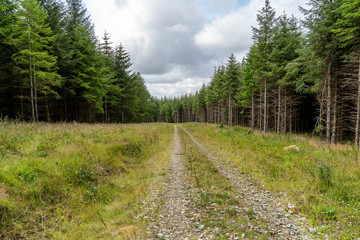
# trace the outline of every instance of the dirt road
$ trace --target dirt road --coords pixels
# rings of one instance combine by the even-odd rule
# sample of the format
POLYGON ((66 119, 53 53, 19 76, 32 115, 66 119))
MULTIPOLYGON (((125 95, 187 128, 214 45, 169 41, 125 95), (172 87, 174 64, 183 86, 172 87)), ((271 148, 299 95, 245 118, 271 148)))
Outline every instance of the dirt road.
POLYGON ((161 181, 153 184, 151 198, 145 206, 147 230, 146 239, 220 239, 245 239, 316 239, 310 234, 311 229, 308 224, 306 219, 295 213, 293 204, 287 201, 283 196, 279 197, 261 189, 257 184, 252 182, 233 167, 231 163, 211 152, 198 140, 184 128, 175 126, 174 135, 174 145, 166 174, 161 181), (209 224, 204 224, 203 219, 210 219, 215 216, 209 209, 217 210, 212 206, 198 206, 199 199, 206 194, 202 188, 194 185, 184 152, 184 148, 179 136, 179 131, 183 131, 198 149, 203 152, 225 178, 234 190, 234 197, 238 202, 234 204, 238 215, 245 216, 247 224, 239 224, 231 222, 235 229, 230 232, 225 232, 222 227, 209 224))

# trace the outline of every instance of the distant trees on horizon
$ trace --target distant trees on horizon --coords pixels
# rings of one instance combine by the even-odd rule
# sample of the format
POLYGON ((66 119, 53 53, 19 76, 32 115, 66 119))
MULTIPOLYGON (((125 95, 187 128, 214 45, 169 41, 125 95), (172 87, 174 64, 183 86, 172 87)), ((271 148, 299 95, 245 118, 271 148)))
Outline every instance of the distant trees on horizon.
POLYGON ((240 62, 232 55, 228 58, 227 65, 217 66, 209 84, 203 85, 201 89, 194 94, 188 94, 181 97, 161 100, 160 105, 161 120, 171 122, 186 122, 193 121, 233 125, 245 125, 266 132, 270 130, 278 133, 297 132, 311 132, 324 136, 327 142, 334 143, 345 140, 355 140, 356 146, 360 144, 359 130, 360 126, 360 1, 346 0, 309 0, 307 8, 300 8, 305 16, 305 20, 301 22, 294 17, 290 17, 284 14, 276 18, 275 11, 271 6, 270 1, 266 0, 265 5, 257 14, 258 27, 253 27, 253 43, 245 59, 240 62))

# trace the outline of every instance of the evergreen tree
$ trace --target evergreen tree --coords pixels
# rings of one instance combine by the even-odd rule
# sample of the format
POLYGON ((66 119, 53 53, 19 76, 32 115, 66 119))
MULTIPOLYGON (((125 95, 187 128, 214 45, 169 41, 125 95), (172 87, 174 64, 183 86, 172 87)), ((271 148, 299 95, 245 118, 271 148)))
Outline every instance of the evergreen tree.
MULTIPOLYGON (((10 114, 14 116, 13 109, 14 111, 13 98, 16 93, 15 89, 11 89, 11 80, 13 76, 11 69, 12 69, 12 64, 11 57, 14 52, 10 37, 12 32, 14 31, 14 27, 16 19, 15 11, 17 7, 12 1, 8 0, 0 1, 0 65, 0 118, 6 115, 10 114)), ((22 116, 20 113, 20 117, 22 116)))
POLYGON ((89 17, 86 13, 86 10, 83 6, 81 0, 67 0, 65 23, 66 34, 62 38, 64 56, 59 64, 59 72, 63 79, 62 97, 64 109, 64 120, 72 119, 80 121, 93 121, 96 112, 103 113, 103 106, 102 102, 105 94, 101 77, 101 59, 97 50, 97 40, 94 35, 94 29, 89 17))
POLYGON ((353 52, 358 60, 357 92, 356 105, 357 110, 356 113, 355 141, 355 142, 358 147, 360 146, 360 1, 344 0, 340 8, 341 18, 338 19, 336 23, 336 27, 334 30, 342 45, 342 47, 348 49, 353 52))
POLYGON ((319 110, 318 128, 320 129, 324 127, 323 115, 326 115, 326 137, 327 142, 331 142, 331 117, 332 109, 333 87, 336 74, 334 72, 337 67, 339 56, 339 43, 333 32, 338 15, 335 11, 340 3, 340 1, 326 0, 310 0, 308 4, 311 8, 308 10, 302 8, 302 12, 306 15, 305 26, 309 29, 308 40, 308 44, 312 51, 314 51, 316 57, 320 59, 324 64, 324 68, 318 69, 322 78, 318 80, 322 83, 323 88, 319 94, 320 112, 319 110), (326 102, 326 114, 324 112, 325 104, 326 102))
POLYGON ((271 6, 269 0, 265 0, 265 5, 257 15, 258 28, 253 27, 253 39, 256 46, 255 50, 254 59, 254 65, 256 69, 254 75, 262 86, 263 90, 263 99, 264 103, 263 110, 263 131, 267 133, 268 125, 268 107, 269 109, 268 100, 269 76, 270 69, 270 65, 269 56, 271 52, 271 42, 273 35, 273 29, 275 18, 275 10, 271 6))
POLYGON ((59 76, 55 71, 56 57, 48 53, 49 46, 53 38, 51 29, 45 24, 46 14, 40 5, 36 0, 24 0, 20 2, 20 8, 17 13, 18 17, 17 23, 14 32, 14 36, 13 43, 17 50, 17 52, 12 56, 16 64, 16 67, 23 76, 27 76, 27 86, 30 86, 31 105, 32 113, 32 121, 39 121, 38 98, 38 94, 41 93, 46 96, 49 94, 57 94, 51 87, 60 85, 59 76))
POLYGON ((128 54, 122 45, 123 44, 119 44, 119 45, 115 47, 113 61, 116 81, 115 82, 119 89, 117 97, 118 101, 116 110, 117 120, 123 123, 125 122, 125 113, 129 110, 127 104, 134 96, 131 95, 131 84, 132 80, 130 75, 131 71, 130 68, 132 65, 129 53, 128 54))
POLYGON ((227 94, 228 102, 228 125, 232 127, 233 121, 233 103, 234 97, 239 88, 240 76, 240 66, 233 53, 231 55, 228 60, 228 62, 226 68, 226 81, 224 85, 222 85, 226 88, 224 89, 227 94))
POLYGON ((293 79, 286 78, 287 68, 286 68, 289 63, 298 57, 298 53, 297 51, 300 45, 300 33, 298 30, 297 21, 294 17, 289 19, 286 14, 280 16, 274 29, 272 44, 272 51, 269 55, 270 65, 271 70, 269 78, 274 79, 278 87, 277 94, 277 112, 275 116, 276 121, 275 128, 278 134, 283 129, 286 134, 288 118, 287 115, 288 110, 287 105, 294 104, 291 100, 292 100, 289 87, 292 83, 293 79))

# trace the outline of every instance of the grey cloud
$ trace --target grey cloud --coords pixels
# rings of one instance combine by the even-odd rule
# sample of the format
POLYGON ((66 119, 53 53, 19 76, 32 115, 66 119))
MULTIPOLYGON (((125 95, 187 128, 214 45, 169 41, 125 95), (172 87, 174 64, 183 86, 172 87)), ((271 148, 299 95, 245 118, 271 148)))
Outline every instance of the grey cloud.
MULTIPOLYGON (((195 92, 204 82, 208 82, 214 71, 214 67, 226 62, 229 55, 233 52, 240 61, 249 48, 252 42, 251 38, 252 34, 251 26, 256 26, 256 13, 263 5, 265 1, 253 0, 183 0, 179 1, 157 0, 106 0, 102 1, 94 0, 85 0, 92 7, 97 20, 96 27, 104 23, 105 19, 111 26, 110 36, 114 36, 112 41, 116 43, 122 42, 124 46, 130 53, 133 63, 133 70, 142 74, 151 93, 156 96, 167 95, 177 95, 191 91, 195 92), (108 2, 106 7, 99 9, 104 2, 108 2), (116 21, 110 22, 110 16, 114 17, 116 21)), ((295 11, 297 12, 298 5, 304 6, 305 0, 272 0, 271 3, 280 15, 284 9, 290 14, 295 11)), ((99 31, 102 35, 104 27, 99 31)))
POLYGON ((115 0, 115 3, 116 7, 121 8, 127 5, 128 1, 129 0, 115 0))

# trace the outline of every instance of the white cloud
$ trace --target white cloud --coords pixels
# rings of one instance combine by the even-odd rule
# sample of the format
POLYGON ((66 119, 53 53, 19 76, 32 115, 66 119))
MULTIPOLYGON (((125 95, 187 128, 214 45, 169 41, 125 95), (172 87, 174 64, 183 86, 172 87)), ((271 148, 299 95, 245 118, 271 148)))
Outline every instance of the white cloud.
MULTIPOLYGON (((250 48, 252 32, 251 26, 256 26, 256 15, 263 5, 265 1, 253 0, 185 0, 177 1, 157 0, 83 0, 95 25, 96 34, 101 37, 106 30, 110 35, 111 41, 115 44, 122 43, 130 54, 133 62, 133 70, 142 74, 151 93, 158 96, 163 95, 181 94, 190 91, 194 92, 200 88, 203 82, 207 82, 212 74, 214 66, 226 61, 228 56, 233 52, 240 60, 250 48)), ((298 5, 304 6, 307 0, 272 0, 271 5, 276 8, 277 13, 281 14, 284 10, 289 14, 300 16, 298 9, 298 5)))

